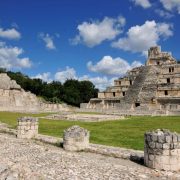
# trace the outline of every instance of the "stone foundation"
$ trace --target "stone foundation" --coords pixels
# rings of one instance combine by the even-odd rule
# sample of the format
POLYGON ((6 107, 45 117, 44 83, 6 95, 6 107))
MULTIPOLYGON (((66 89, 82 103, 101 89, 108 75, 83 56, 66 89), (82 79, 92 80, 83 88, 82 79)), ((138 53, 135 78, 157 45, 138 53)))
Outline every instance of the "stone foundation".
POLYGON ((161 130, 157 130, 153 132, 149 132, 145 133, 145 139, 144 158, 144 162, 146 166, 152 168, 160 170, 175 171, 179 171, 180 169, 180 134, 174 133, 172 133, 168 130, 163 130, 165 129, 161 130))
POLYGON ((80 151, 84 150, 89 147, 89 131, 85 129, 78 126, 73 126, 64 131, 63 142, 63 148, 68 151, 80 151))
POLYGON ((36 137, 38 134, 38 118, 30 117, 22 117, 18 119, 17 135, 17 138, 21 138, 30 139, 36 137))

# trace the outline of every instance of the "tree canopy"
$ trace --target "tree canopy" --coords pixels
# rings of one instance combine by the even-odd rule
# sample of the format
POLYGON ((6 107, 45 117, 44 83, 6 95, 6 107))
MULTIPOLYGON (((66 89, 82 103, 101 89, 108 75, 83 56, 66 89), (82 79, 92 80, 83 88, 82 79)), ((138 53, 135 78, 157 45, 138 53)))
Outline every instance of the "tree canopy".
POLYGON ((20 72, 18 72, 6 71, 6 69, 0 68, 0 73, 7 73, 9 77, 17 82, 24 90, 29 91, 43 98, 47 101, 49 101, 55 103, 59 103, 64 102, 68 104, 76 106, 80 106, 80 103, 86 103, 92 98, 97 97, 98 89, 96 89, 93 83, 89 81, 80 81, 73 79, 66 80, 66 81, 63 85, 61 82, 57 81, 53 81, 49 83, 45 82, 40 79, 32 79, 25 75, 20 72))

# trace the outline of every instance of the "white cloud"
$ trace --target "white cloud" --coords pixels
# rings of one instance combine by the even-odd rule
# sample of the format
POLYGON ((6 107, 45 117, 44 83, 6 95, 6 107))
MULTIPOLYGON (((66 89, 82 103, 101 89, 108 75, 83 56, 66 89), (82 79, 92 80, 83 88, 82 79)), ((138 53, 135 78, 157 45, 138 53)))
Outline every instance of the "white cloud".
POLYGON ((101 77, 100 76, 94 77, 90 77, 92 76, 86 75, 80 76, 78 77, 74 68, 66 67, 66 69, 61 71, 57 72, 54 77, 56 81, 61 81, 59 82, 64 83, 66 80, 71 79, 76 79, 80 81, 87 80, 91 81, 95 86, 97 88, 101 90, 103 90, 107 87, 111 85, 113 85, 114 78, 115 79, 117 79, 117 77, 109 78, 105 76, 101 77))
POLYGON ((125 60, 119 57, 114 59, 110 56, 105 56, 96 64, 94 66, 90 60, 87 64, 87 66, 90 71, 99 73, 107 75, 122 75, 124 74, 129 70, 134 67, 142 65, 139 61, 135 61, 131 64, 130 64, 125 60))
POLYGON ((67 80, 70 79, 77 79, 76 72, 74 69, 75 68, 72 68, 66 67, 66 70, 60 71, 55 74, 55 80, 59 81, 63 83, 67 80))
POLYGON ((134 5, 140 6, 146 9, 146 8, 150 8, 152 6, 149 0, 131 0, 136 4, 134 5))
POLYGON ((75 70, 73 69, 75 68, 72 68, 66 67, 66 70, 57 72, 55 75, 55 80, 60 81, 62 83, 64 83, 66 80, 71 79, 76 79, 80 81, 87 80, 92 82, 95 86, 97 88, 101 90, 103 90, 107 87, 113 84, 113 82, 115 78, 116 77, 112 78, 108 78, 105 76, 101 77, 97 76, 99 77, 92 77, 88 75, 85 75, 78 77, 75 70))
POLYGON ((52 50, 56 49, 56 47, 53 40, 53 37, 52 37, 47 33, 48 34, 40 33, 39 37, 43 40, 47 49, 52 50))
POLYGON ((147 51, 143 51, 142 53, 142 57, 143 56, 147 58, 148 58, 148 49, 147 51))
POLYGON ((21 34, 15 29, 14 28, 10 29, 3 30, 5 29, 1 28, 0 29, 0 38, 11 39, 9 40, 13 39, 11 40, 16 39, 20 39, 21 38, 21 34))
POLYGON ((159 42, 160 38, 162 38, 166 39, 173 35, 172 27, 174 27, 170 24, 164 23, 157 23, 154 21, 147 21, 142 25, 137 25, 130 28, 127 33, 127 37, 121 38, 116 42, 114 42, 112 43, 112 47, 113 47, 125 50, 125 51, 140 52, 147 51, 151 46, 155 46, 159 42))
POLYGON ((156 9, 155 12, 156 13, 161 17, 168 19, 172 18, 174 15, 171 13, 167 11, 160 9, 156 9))
POLYGON ((88 46, 89 47, 93 47, 102 43, 103 41, 108 40, 112 40, 118 35, 122 32, 122 28, 125 24, 126 23, 126 19, 124 17, 120 16, 117 18, 112 18, 106 17, 101 21, 84 22, 77 27, 79 34, 75 36, 75 38, 71 40, 71 43, 75 45, 82 43, 88 46))
POLYGON ((44 72, 46 73, 38 74, 37 75, 32 77, 34 79, 41 79, 46 82, 48 82, 48 83, 52 81, 51 77, 50 79, 51 73, 49 72, 44 72))
POLYGON ((177 10, 180 15, 180 0, 160 0, 160 1, 165 9, 169 11, 177 10))
MULTIPOLYGON (((97 76, 93 77, 89 75, 78 76, 75 69, 74 68, 66 67, 66 69, 55 73, 54 78, 56 81, 60 81, 62 83, 69 79, 76 79, 80 81, 87 80, 91 81, 95 86, 97 88, 101 90, 103 90, 107 88, 108 86, 112 86, 115 79, 118 79, 119 75, 123 75, 124 74, 129 70, 135 67, 142 65, 139 61, 134 61, 131 65, 127 62, 124 60, 120 58, 113 59, 109 56, 105 56, 104 58, 95 65, 90 64, 92 65, 88 68, 94 72, 106 74, 103 76, 97 76), (101 67, 102 65, 102 69, 101 67)), ((37 77, 44 80, 45 78, 49 79, 50 75, 49 73, 43 73, 46 75, 41 74, 36 76, 37 77)))
POLYGON ((16 47, 10 47, 5 45, 5 43, 0 43, 0 67, 9 69, 16 68, 29 68, 33 65, 32 64, 29 58, 25 57, 25 58, 18 57, 20 56, 24 53, 23 49, 16 47))
POLYGON ((87 80, 91 81, 95 86, 97 88, 100 90, 103 90, 107 88, 108 87, 113 85, 115 79, 118 79, 118 77, 108 78, 106 76, 100 77, 99 76, 95 77, 91 77, 87 75, 85 75, 79 78, 80 81, 87 80))
POLYGON ((167 38, 173 35, 173 30, 172 32, 173 25, 172 24, 162 23, 158 23, 157 26, 157 32, 159 35, 160 36, 166 39, 167 38))

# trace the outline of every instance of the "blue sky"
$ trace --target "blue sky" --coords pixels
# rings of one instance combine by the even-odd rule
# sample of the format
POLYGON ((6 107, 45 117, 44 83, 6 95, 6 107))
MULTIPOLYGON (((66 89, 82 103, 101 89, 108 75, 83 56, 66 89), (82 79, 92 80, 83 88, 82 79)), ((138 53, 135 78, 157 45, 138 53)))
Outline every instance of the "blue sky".
POLYGON ((37 77, 49 82, 53 80, 57 80, 63 82, 69 78, 75 78, 81 80, 88 79, 92 81, 98 88, 102 89, 112 84, 113 80, 125 74, 126 71, 134 67, 144 64, 148 48, 155 45, 161 45, 163 50, 168 51, 172 51, 174 57, 180 59, 179 43, 180 39, 180 24, 179 20, 180 14, 180 0, 106 0, 102 1, 92 0, 34 0, 29 1, 21 0, 0 0, 0 66, 15 71, 20 71, 32 77, 37 77))

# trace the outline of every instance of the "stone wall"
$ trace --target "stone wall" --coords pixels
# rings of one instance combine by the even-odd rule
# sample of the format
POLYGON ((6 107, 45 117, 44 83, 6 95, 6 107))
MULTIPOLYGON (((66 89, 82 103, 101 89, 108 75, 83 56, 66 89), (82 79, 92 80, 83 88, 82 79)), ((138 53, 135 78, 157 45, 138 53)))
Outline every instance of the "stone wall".
POLYGON ((30 117, 22 117, 18 119, 17 135, 17 138, 21 138, 28 139, 35 138, 38 134, 38 118, 30 117))
POLYGON ((172 133, 168 130, 155 130, 157 131, 149 132, 145 133, 145 139, 144 158, 144 162, 147 167, 154 168, 160 170, 164 170, 179 171, 180 169, 180 134, 174 133, 172 133))

